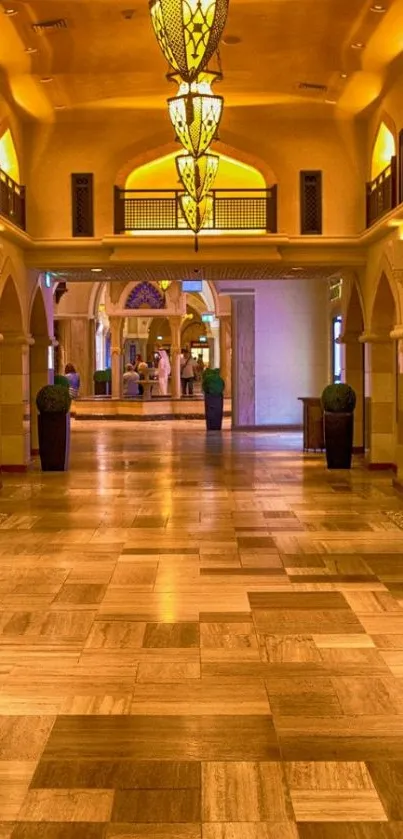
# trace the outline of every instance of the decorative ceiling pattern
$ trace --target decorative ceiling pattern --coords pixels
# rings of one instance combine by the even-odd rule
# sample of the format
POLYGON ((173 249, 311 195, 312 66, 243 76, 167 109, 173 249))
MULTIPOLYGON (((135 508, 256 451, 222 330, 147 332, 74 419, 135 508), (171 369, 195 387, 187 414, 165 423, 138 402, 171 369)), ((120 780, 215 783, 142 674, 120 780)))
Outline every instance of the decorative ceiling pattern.
POLYGON ((256 263, 252 265, 243 264, 221 265, 217 263, 198 267, 181 263, 173 264, 157 264, 151 265, 129 265, 109 266, 95 275, 87 268, 70 268, 65 270, 59 269, 57 274, 53 274, 54 278, 59 280, 88 282, 101 281, 114 281, 149 283, 162 280, 179 281, 192 279, 204 280, 216 282, 227 281, 268 280, 272 279, 319 278, 327 279, 340 276, 342 269, 334 266, 307 266, 299 268, 276 263, 256 263))

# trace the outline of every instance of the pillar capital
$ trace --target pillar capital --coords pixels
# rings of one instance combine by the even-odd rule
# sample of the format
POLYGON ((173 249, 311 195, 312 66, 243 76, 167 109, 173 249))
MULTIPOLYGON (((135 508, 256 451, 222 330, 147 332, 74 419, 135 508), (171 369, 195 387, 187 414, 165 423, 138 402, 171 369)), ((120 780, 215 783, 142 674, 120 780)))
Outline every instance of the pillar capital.
POLYGON ((364 331, 359 337, 358 339, 360 343, 377 344, 388 343, 392 340, 389 332, 382 333, 377 333, 368 331, 364 331))
POLYGON ((403 269, 399 269, 395 268, 392 271, 393 278, 399 283, 403 284, 403 269))
POLYGON ((397 324, 399 325, 395 325, 390 333, 390 338, 393 340, 399 340, 403 339, 403 324, 397 324))
POLYGON ((359 342, 363 343, 362 338, 360 331, 350 331, 342 334, 336 339, 336 343, 341 345, 355 343, 359 342))
POLYGON ((2 341, 5 345, 27 347, 32 346, 35 342, 33 337, 28 333, 9 333, 5 332, 2 336, 2 341))

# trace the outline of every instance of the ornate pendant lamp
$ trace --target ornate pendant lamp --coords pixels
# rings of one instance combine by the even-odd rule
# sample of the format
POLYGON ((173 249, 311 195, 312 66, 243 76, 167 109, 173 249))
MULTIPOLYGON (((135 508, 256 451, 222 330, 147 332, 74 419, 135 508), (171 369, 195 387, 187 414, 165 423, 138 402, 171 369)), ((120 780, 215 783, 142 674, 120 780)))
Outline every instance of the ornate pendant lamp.
MULTIPOLYGON (((213 209, 213 201, 212 196, 208 195, 203 198, 200 202, 195 201, 189 194, 185 194, 180 197, 180 205, 182 213, 190 229, 197 235, 202 228, 211 226, 213 209)), ((196 251, 197 249, 197 240, 196 242, 196 251)))
POLYGON ((206 154, 196 159, 191 154, 181 154, 176 157, 176 165, 179 176, 185 189, 194 201, 199 202, 205 197, 210 190, 217 174, 219 163, 219 156, 214 154, 206 154))
POLYGON ((205 153, 213 140, 217 139, 218 129, 222 114, 224 101, 223 97, 215 95, 211 89, 211 83, 218 75, 214 73, 203 73, 190 85, 184 82, 179 85, 177 96, 168 99, 168 106, 170 118, 177 138, 187 152, 196 158, 205 153))
POLYGON ((184 81, 192 82, 208 63, 217 49, 225 24, 230 0, 149 0, 149 6, 153 27, 158 43, 167 61, 180 75, 184 81))
POLYGON ((171 281, 169 280, 160 280, 158 284, 162 291, 165 292, 167 291, 171 284, 171 281))

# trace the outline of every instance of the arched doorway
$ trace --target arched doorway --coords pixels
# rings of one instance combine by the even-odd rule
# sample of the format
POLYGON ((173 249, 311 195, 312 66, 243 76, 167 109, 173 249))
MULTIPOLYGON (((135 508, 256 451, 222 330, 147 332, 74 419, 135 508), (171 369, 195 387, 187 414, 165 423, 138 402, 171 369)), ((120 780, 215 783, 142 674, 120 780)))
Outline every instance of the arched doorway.
POLYGON ((1 461, 3 470, 20 471, 25 470, 29 460, 30 443, 29 434, 29 364, 27 339, 23 332, 23 318, 17 290, 12 277, 8 275, 0 300, 0 332, 3 338, 0 344, 0 418, 1 440, 1 461))
POLYGON ((30 438, 31 454, 38 453, 39 448, 36 415, 36 396, 40 388, 49 383, 49 371, 50 367, 48 354, 50 345, 49 340, 47 320, 43 297, 39 286, 36 291, 32 307, 30 321, 30 331, 33 341, 30 347, 30 415, 31 419, 30 426, 31 431, 30 438))
POLYGON ((393 294, 386 274, 382 273, 374 300, 369 340, 367 345, 368 365, 366 361, 368 387, 366 391, 370 395, 369 412, 369 463, 374 468, 395 466, 396 461, 396 421, 397 399, 397 343, 390 338, 390 334, 396 322, 396 309, 393 294))
POLYGON ((365 349, 363 344, 358 341, 364 329, 363 315, 356 283, 354 283, 347 311, 343 336, 345 347, 345 381, 354 389, 357 399, 354 423, 354 447, 356 451, 364 451, 365 445, 365 349))

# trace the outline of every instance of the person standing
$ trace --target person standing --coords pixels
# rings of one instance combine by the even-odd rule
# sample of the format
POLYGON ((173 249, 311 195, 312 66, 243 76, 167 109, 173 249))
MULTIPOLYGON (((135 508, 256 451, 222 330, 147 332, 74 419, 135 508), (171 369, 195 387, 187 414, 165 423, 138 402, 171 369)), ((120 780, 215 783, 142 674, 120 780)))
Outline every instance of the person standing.
POLYGON ((133 365, 130 363, 126 365, 125 372, 123 376, 123 397, 134 397, 139 395, 139 387, 138 383, 140 379, 139 375, 134 369, 133 365))
POLYGON ((80 385, 80 377, 75 368, 73 364, 69 363, 65 367, 65 376, 69 383, 69 393, 71 398, 75 399, 78 397, 80 385))
POLYGON ((168 378, 171 371, 171 367, 169 359, 167 352, 163 349, 159 349, 158 352, 159 359, 158 362, 158 372, 159 392, 161 396, 166 396, 168 392, 168 378))
POLYGON ((188 395, 193 397, 193 389, 195 377, 195 370, 197 363, 193 358, 190 351, 186 350, 183 355, 181 363, 181 375, 182 395, 184 396, 188 395))

